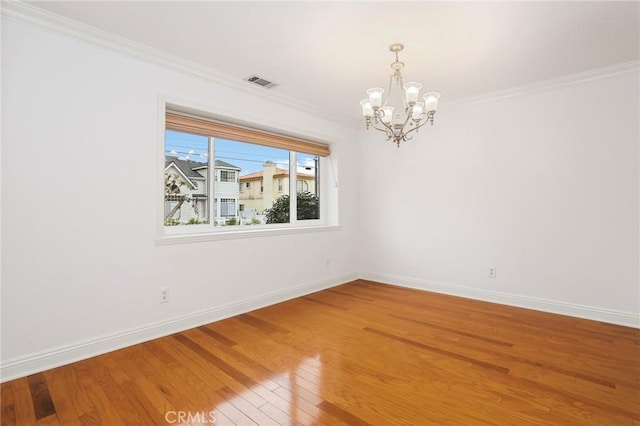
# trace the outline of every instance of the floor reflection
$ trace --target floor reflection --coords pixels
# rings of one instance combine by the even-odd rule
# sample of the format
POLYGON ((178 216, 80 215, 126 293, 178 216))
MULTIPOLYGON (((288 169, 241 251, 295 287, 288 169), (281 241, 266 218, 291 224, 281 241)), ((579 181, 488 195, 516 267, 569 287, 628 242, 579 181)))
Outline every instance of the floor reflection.
MULTIPOLYGON (((234 425, 255 424, 268 426, 273 425, 301 424, 305 425, 321 423, 323 412, 316 405, 323 401, 318 397, 322 378, 322 369, 321 354, 316 354, 293 364, 283 373, 269 376, 259 383, 238 394, 226 388, 221 391, 225 398, 219 402, 212 411, 216 425, 234 425)), ((196 425, 211 424, 210 420, 200 421, 195 421, 180 423, 186 425, 196 425)))

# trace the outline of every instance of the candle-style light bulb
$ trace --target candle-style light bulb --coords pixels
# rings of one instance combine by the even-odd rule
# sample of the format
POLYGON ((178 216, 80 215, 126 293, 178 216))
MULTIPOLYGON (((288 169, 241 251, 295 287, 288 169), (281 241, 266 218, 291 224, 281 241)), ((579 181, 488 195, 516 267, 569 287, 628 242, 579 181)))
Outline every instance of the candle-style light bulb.
POLYGON ((388 124, 392 122, 394 111, 394 107, 392 106, 386 106, 382 108, 383 112, 383 114, 381 118, 382 122, 388 124))
POLYGON ((367 90, 367 95, 368 93, 370 103, 373 109, 380 108, 382 105, 382 96, 384 92, 384 88, 375 87, 367 90))
POLYGON ((405 92, 405 100, 407 104, 411 105, 415 103, 419 98, 420 91, 422 87, 422 84, 415 82, 410 82, 403 85, 405 92))
POLYGON ((359 102, 361 103, 363 116, 368 118, 373 117, 374 114, 372 105, 371 104, 369 99, 364 99, 359 102))
POLYGON ((427 114, 428 113, 434 113, 437 111, 440 95, 441 97, 440 93, 436 92, 429 92, 424 95, 425 106, 427 114))
POLYGON ((413 106, 411 116, 413 120, 419 120, 424 110, 424 103, 422 102, 415 102, 417 103, 413 106))

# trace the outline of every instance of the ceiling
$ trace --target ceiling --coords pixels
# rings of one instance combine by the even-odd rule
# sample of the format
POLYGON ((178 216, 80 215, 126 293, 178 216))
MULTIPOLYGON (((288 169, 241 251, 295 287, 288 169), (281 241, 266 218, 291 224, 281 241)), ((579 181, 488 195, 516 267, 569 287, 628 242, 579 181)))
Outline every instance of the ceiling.
POLYGON ((175 1, 126 2, 31 1, 30 4, 210 67, 240 80, 254 73, 278 83, 272 90, 302 100, 344 122, 360 120, 359 102, 371 86, 387 87, 393 55, 387 50, 390 43, 401 42, 406 46, 399 58, 405 63, 405 81, 420 81, 426 90, 441 91, 443 103, 533 83, 552 78, 640 59, 640 2, 630 2, 361 2, 197 2, 175 1))

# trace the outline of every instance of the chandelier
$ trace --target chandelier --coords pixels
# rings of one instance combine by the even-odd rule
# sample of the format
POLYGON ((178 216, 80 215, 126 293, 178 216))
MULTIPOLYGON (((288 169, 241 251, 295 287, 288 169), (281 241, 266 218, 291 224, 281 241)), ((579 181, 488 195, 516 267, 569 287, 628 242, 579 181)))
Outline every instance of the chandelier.
POLYGON ((422 84, 415 82, 403 83, 403 78, 401 72, 405 64, 398 59, 398 53, 404 49, 403 44, 398 43, 390 45, 389 50, 395 53, 395 61, 391 65, 393 72, 390 77, 387 98, 383 99, 384 88, 374 87, 367 90, 368 99, 364 99, 360 102, 367 129, 371 127, 385 133, 388 141, 392 141, 399 147, 401 142, 412 139, 412 134, 427 123, 433 124, 435 114, 437 110, 440 93, 434 92, 429 92, 423 95, 424 102, 419 101, 422 84))

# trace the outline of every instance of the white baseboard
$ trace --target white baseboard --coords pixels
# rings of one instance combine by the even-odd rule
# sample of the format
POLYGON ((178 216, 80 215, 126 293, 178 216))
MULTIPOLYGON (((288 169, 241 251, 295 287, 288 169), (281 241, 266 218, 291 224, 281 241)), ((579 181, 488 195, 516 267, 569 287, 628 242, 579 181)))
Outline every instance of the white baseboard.
POLYGON ((422 290, 553 313, 633 327, 640 328, 640 315, 637 314, 505 293, 495 292, 436 282, 373 272, 352 272, 331 277, 227 305, 100 337, 5 361, 0 366, 0 382, 8 381, 92 357, 227 318, 352 281, 358 278, 422 290))
POLYGON ((271 305, 355 280, 359 275, 355 272, 334 276, 254 298, 215 308, 120 332, 56 348, 3 362, 0 366, 0 382, 4 382, 99 355, 161 337, 248 312, 271 305))
POLYGON ((512 294, 483 290, 437 282, 392 275, 373 272, 360 272, 360 278, 368 280, 422 290, 496 303, 546 312, 593 320, 636 328, 640 328, 640 315, 636 313, 624 312, 588 306, 512 294))

